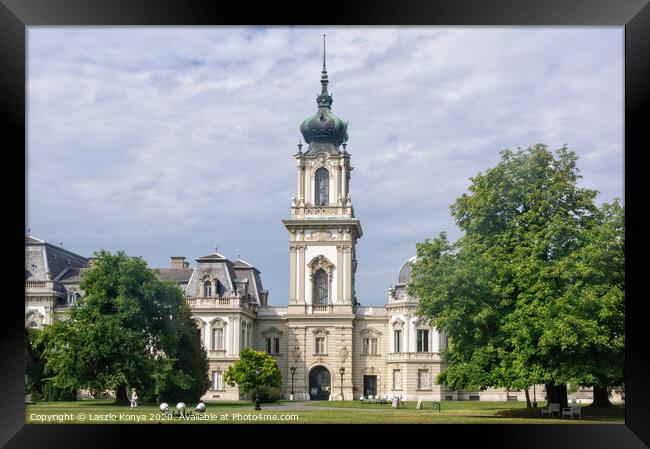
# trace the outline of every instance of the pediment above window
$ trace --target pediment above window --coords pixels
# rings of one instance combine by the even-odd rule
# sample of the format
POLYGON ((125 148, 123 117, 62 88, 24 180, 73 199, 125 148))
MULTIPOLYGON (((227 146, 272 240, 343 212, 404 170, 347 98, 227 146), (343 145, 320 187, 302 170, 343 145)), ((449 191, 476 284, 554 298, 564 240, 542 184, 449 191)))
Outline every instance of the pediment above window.
POLYGON ((318 270, 318 269, 323 268, 327 272, 331 272, 334 267, 334 264, 328 260, 324 255, 318 255, 311 260, 308 264, 311 269, 312 274, 318 270))
POLYGON ((366 328, 362 330, 361 329, 360 334, 365 337, 379 337, 383 333, 373 328, 366 328))
POLYGON ((280 336, 284 333, 278 329, 274 327, 271 327, 261 332, 264 337, 275 336, 280 336))
POLYGON ((226 322, 220 318, 217 317, 210 321, 210 324, 212 328, 224 328, 227 324, 227 322, 226 322))
POLYGON ((378 375, 380 371, 373 366, 370 367, 364 368, 362 373, 364 374, 362 375, 378 375))
POLYGON ((329 332, 327 329, 323 328, 317 328, 313 330, 313 334, 319 336, 317 335, 322 335, 324 336, 329 334, 329 332))
POLYGON ((392 323, 393 328, 396 329, 402 329, 404 326, 405 322, 399 318, 396 318, 392 323))

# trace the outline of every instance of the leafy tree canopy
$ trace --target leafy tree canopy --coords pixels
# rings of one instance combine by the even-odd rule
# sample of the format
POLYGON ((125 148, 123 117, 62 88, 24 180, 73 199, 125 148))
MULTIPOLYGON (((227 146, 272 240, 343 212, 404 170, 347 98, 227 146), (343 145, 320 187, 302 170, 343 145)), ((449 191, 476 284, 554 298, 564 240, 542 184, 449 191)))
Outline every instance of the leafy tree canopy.
POLYGON ((159 281, 142 259, 128 257, 123 251, 115 254, 102 251, 97 253, 96 263, 85 274, 80 287, 86 294, 71 308, 69 319, 56 321, 47 329, 46 370, 52 375, 51 379, 57 388, 87 388, 93 391, 117 388, 119 400, 126 400, 126 387, 136 387, 143 398, 153 399, 168 395, 173 391, 182 391, 196 399, 205 392, 209 384, 207 376, 207 359, 200 342, 199 331, 191 320, 190 311, 178 286, 168 281, 159 281))
POLYGON ((445 233, 417 244, 417 256, 408 290, 410 294, 420 298, 418 314, 430 318, 433 325, 447 334, 450 346, 443 357, 450 363, 437 380, 453 389, 499 387, 519 389, 538 383, 557 386, 572 383, 587 385, 621 385, 623 378, 624 316, 624 210, 617 199, 598 208, 595 204, 597 191, 578 187, 579 173, 576 154, 563 147, 552 154, 543 144, 525 150, 503 151, 498 165, 472 178, 469 192, 459 197, 451 207, 452 214, 464 234, 457 242, 449 242, 445 233))
POLYGON ((224 377, 225 382, 232 386, 238 385, 241 393, 246 393, 255 390, 257 383, 261 386, 265 385, 269 387, 279 387, 281 384, 281 373, 278 367, 277 362, 274 358, 265 352, 253 350, 249 348, 245 348, 240 351, 240 359, 225 370, 224 377), (256 369, 260 370, 259 377, 256 373, 256 369))

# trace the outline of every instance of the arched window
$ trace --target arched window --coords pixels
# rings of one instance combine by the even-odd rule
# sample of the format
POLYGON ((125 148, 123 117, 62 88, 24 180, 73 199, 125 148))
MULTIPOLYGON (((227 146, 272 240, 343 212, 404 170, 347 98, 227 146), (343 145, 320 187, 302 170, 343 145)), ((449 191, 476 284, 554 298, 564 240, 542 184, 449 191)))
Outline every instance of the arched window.
POLYGON ((207 280, 203 282, 203 296, 206 297, 211 297, 212 295, 212 285, 211 281, 207 280))
POLYGON ((315 206, 325 206, 329 204, 329 174, 328 170, 322 167, 315 171, 315 206))
POLYGON ((324 269, 320 268, 314 273, 313 280, 313 296, 315 305, 324 305, 328 304, 328 274, 324 269))

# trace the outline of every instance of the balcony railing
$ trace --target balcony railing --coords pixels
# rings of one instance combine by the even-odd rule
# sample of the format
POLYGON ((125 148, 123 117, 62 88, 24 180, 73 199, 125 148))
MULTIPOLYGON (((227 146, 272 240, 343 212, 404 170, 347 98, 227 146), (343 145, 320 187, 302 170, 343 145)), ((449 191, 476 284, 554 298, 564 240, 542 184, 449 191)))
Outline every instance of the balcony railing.
POLYGON ((411 360, 418 361, 441 361, 440 354, 436 352, 405 352, 401 353, 388 353, 388 361, 407 361, 411 360))
POLYGON ((304 206, 292 206, 292 218, 300 218, 308 216, 321 216, 348 217, 352 216, 353 212, 352 206, 319 206, 308 205, 304 206))
POLYGON ((245 308, 249 308, 250 306, 246 300, 243 300, 237 296, 231 297, 191 297, 186 299, 188 303, 191 307, 225 308, 230 309, 245 308))
POLYGON ((25 289, 35 289, 51 291, 63 292, 64 290, 62 286, 57 282, 51 280, 46 281, 25 281, 25 289))
POLYGON ((361 306, 357 307, 357 311, 356 314, 359 315, 386 315, 387 312, 385 306, 382 306, 377 305, 373 306, 361 306))
POLYGON ((313 312, 321 313, 325 313, 329 311, 329 305, 314 305, 313 308, 313 312))
POLYGON ((25 286, 27 288, 46 288, 47 286, 47 282, 43 281, 26 281, 25 286))

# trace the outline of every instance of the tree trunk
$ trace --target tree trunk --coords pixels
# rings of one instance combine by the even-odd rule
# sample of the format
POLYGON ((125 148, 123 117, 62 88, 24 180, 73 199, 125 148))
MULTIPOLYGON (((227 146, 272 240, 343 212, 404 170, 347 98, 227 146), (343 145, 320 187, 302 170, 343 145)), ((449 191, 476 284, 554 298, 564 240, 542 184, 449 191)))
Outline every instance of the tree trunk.
POLYGON ((611 407, 612 405, 609 399, 609 395, 607 387, 593 386, 593 399, 592 406, 601 407, 611 407))
POLYGON ((130 404, 130 402, 127 395, 127 386, 123 385, 121 385, 116 388, 116 395, 115 404, 121 405, 125 405, 130 404))
POLYGON ((529 389, 527 388, 525 389, 526 407, 528 408, 532 408, 532 405, 530 400, 529 389))
POLYGON ((559 403, 562 408, 568 407, 568 400, 566 384, 558 385, 546 384, 547 404, 554 403, 559 403))

